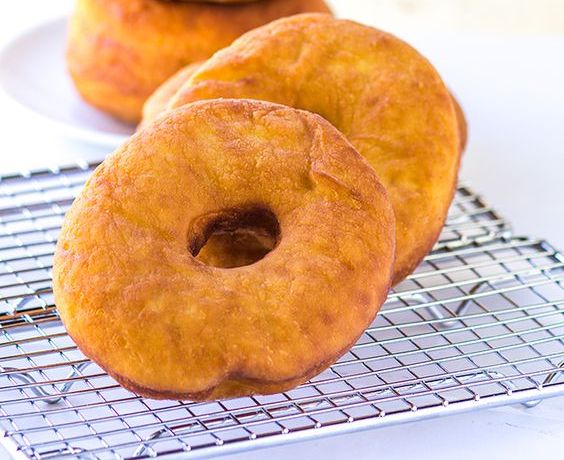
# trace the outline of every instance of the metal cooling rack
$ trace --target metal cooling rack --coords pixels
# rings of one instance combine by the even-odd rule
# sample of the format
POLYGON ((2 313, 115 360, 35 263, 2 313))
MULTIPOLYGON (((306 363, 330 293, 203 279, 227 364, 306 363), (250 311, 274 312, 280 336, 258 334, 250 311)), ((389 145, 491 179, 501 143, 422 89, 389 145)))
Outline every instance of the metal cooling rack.
POLYGON ((564 257, 544 240, 512 237, 507 223, 468 188, 460 186, 441 240, 415 273, 393 291, 379 316, 354 347, 327 371, 293 391, 271 396, 258 396, 206 403, 147 400, 125 390, 81 354, 65 332, 55 309, 51 289, 52 254, 63 215, 95 165, 82 164, 71 167, 1 177, 0 182, 0 313, 0 440, 17 458, 140 458, 184 452, 189 456, 204 456, 338 433, 496 405, 522 403, 532 406, 547 397, 564 394, 564 257))

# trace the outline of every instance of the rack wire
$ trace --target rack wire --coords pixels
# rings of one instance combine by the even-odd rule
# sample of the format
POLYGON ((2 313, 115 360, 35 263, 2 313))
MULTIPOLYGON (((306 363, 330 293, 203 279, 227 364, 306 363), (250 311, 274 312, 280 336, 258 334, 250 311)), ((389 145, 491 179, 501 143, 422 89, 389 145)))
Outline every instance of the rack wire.
POLYGON ((353 348, 329 369, 297 389, 280 394, 202 403, 146 400, 122 388, 82 354, 64 331, 55 307, 51 289, 52 255, 62 218, 95 165, 84 163, 73 166, 0 177, 0 423, 2 444, 17 458, 41 459, 74 457, 87 459, 142 458, 181 453, 191 456, 206 456, 368 428, 496 405, 523 403, 531 407, 549 396, 564 395, 564 257, 545 240, 513 237, 506 221, 467 187, 460 186, 440 241, 414 274, 394 289, 378 317, 353 348))

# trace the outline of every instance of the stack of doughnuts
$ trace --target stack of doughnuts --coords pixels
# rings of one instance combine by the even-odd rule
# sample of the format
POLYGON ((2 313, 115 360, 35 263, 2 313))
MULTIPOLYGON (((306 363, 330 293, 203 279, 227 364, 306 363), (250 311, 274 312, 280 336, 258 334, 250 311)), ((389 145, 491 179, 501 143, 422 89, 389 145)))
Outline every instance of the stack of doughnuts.
POLYGON ((375 318, 391 287, 409 275, 437 241, 455 190, 461 154, 467 137, 463 113, 433 66, 408 44, 380 30, 323 14, 302 14, 283 18, 246 33, 206 61, 183 68, 159 88, 145 104, 143 125, 135 135, 99 166, 67 214, 56 248, 53 276, 55 297, 64 326, 83 351, 125 387, 146 397, 202 400, 286 391, 316 375, 346 352, 375 318))
POLYGON ((186 65, 209 58, 215 51, 228 45, 243 33, 280 17, 307 12, 330 12, 324 0, 260 0, 243 2, 239 0, 193 1, 173 0, 78 0, 70 22, 67 51, 68 68, 79 93, 90 104, 126 122, 135 123, 140 121, 143 103, 164 80, 186 65))

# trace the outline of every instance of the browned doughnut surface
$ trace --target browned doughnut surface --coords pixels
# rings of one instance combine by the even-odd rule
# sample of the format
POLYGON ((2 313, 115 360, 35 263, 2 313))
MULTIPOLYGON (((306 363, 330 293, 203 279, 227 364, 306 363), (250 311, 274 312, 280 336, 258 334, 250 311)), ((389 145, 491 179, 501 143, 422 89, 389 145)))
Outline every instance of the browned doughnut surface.
MULTIPOLYGON (((217 232, 210 236, 206 245, 198 254, 197 259, 205 263, 216 267, 231 268, 250 264, 260 259, 274 247, 275 242, 262 228, 253 227, 236 230, 217 232)), ((183 68, 163 83, 144 104, 143 111, 143 119, 140 127, 146 126, 166 111, 166 106, 171 98, 199 67, 203 63, 195 63, 183 68)))
POLYGON ((54 291, 58 309, 69 333, 85 353, 128 388, 148 397, 204 399, 287 390, 317 374, 345 352, 371 322, 385 299, 391 278, 394 249, 394 221, 392 207, 372 168, 334 127, 317 115, 265 102, 241 100, 219 100, 195 103, 173 112, 140 132, 107 159, 94 173, 66 216, 56 250, 54 264, 54 291), (274 249, 253 264, 231 269, 213 267, 195 259, 208 237, 238 228, 266 232, 276 241, 274 249))
POLYGON ((390 195, 397 221, 397 247, 394 282, 399 282, 412 271, 433 246, 442 228, 455 190, 459 161, 460 138, 458 121, 452 97, 433 66, 414 49, 395 37, 370 27, 320 14, 307 14, 282 19, 250 32, 219 52, 199 69, 173 99, 170 107, 177 107, 193 101, 220 97, 261 99, 280 103, 320 114, 336 126, 371 164, 390 195))
MULTIPOLYGON (((467 143, 468 139, 468 127, 466 118, 463 110, 460 104, 454 95, 452 98, 457 116, 458 125, 459 131, 459 148, 461 155, 466 148, 467 143)), ((163 99, 161 105, 161 111, 166 109, 168 103, 163 99)), ((180 79, 176 82, 177 88, 180 83, 180 79)), ((168 94, 173 94, 172 91, 168 94)), ((187 78, 183 80, 186 82, 187 78)))
MULTIPOLYGON (((198 62, 187 66, 181 69, 159 86, 152 95, 148 98, 143 107, 143 116, 141 125, 145 125, 153 121, 159 116, 169 110, 169 105, 178 91, 192 76, 204 62, 198 62)), ((466 147, 468 134, 467 121, 463 110, 456 97, 452 96, 457 118, 459 128, 460 146, 460 152, 463 153, 466 147)))
POLYGON ((141 125, 145 125, 153 121, 161 114, 166 111, 169 101, 180 88, 195 72, 202 64, 202 62, 196 62, 182 68, 162 83, 146 101, 143 106, 143 117, 141 125))
POLYGON ((262 0, 250 3, 231 5, 185 2, 170 2, 158 0, 77 0, 74 13, 70 22, 67 57, 69 69, 78 90, 84 99, 93 105, 121 119, 135 123, 140 120, 143 103, 162 82, 181 68, 191 63, 206 59, 219 49, 229 44, 244 32, 284 16, 306 12, 329 12, 324 0, 262 0))

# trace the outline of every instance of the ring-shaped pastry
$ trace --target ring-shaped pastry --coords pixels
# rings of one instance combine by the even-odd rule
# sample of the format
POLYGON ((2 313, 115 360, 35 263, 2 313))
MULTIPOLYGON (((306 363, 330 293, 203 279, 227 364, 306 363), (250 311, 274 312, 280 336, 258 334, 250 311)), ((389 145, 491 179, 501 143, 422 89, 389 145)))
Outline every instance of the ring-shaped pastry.
POLYGON ((267 102, 243 100, 217 100, 194 103, 169 114, 138 133, 97 168, 67 214, 57 244, 54 263, 54 293, 60 315, 68 331, 82 350, 124 386, 146 397, 199 400, 287 390, 317 374, 348 350, 372 321, 386 297, 391 279, 394 250, 394 215, 386 193, 369 164, 334 127, 318 115, 267 102), (262 229, 276 240, 275 246, 267 255, 250 265, 230 269, 208 266, 196 257, 212 233, 250 227, 262 229))

